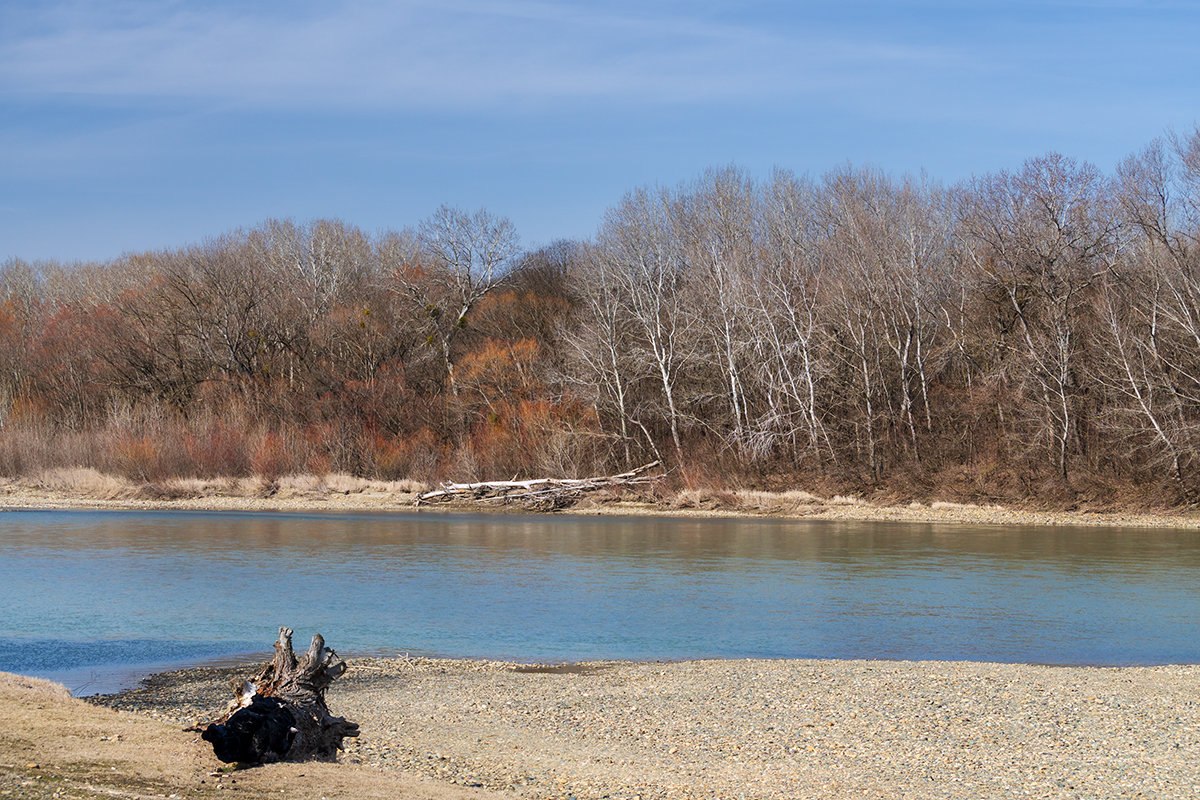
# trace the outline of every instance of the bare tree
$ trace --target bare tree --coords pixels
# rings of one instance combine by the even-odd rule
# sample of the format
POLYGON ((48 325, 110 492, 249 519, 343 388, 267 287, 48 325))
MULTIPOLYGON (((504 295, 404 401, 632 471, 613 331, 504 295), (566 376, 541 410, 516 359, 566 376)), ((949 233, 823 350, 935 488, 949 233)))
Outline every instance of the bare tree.
POLYGON ((691 272, 688 282, 695 295, 691 305, 697 324, 713 353, 712 363, 719 366, 729 416, 707 420, 741 452, 746 453, 749 447, 750 414, 745 376, 753 338, 746 327, 755 246, 756 191, 747 174, 733 167, 706 172, 687 197, 687 229, 684 234, 691 272))
POLYGON ((294 346, 298 330, 289 321, 294 312, 288 301, 285 278, 270 271, 260 258, 260 250, 248 244, 246 234, 239 232, 178 253, 165 264, 162 279, 163 303, 168 304, 178 342, 171 347, 180 351, 193 352, 209 366, 209 371, 224 379, 244 396, 258 403, 262 396, 258 389, 284 373, 282 357, 294 346))
POLYGON ((977 269, 990 277, 989 286, 997 301, 1007 309, 1011 336, 1008 346, 1015 375, 1034 403, 1035 433, 1045 436, 1061 477, 1067 481, 1069 457, 1082 447, 1081 358, 1089 306, 1085 295, 1116 261, 1118 251, 1117 222, 1106 181, 1092 165, 1054 154, 1027 161, 1019 173, 1003 173, 980 182, 975 188, 975 206, 969 218, 970 233, 978 245, 973 252, 977 269))
POLYGON ((821 246, 831 277, 830 321, 840 362, 839 399, 847 410, 846 421, 852 428, 856 451, 865 459, 871 481, 877 481, 883 474, 887 452, 883 441, 889 426, 900 414, 886 412, 892 402, 883 362, 887 344, 880 322, 884 280, 889 268, 890 220, 886 212, 887 194, 882 175, 869 171, 855 171, 848 168, 828 174, 823 185, 821 215, 828 232, 821 246))
POLYGON ((919 460, 918 427, 929 433, 933 426, 929 389, 931 363, 941 330, 940 317, 947 288, 944 281, 949 237, 948 219, 941 215, 937 191, 927 184, 908 179, 889 192, 886 210, 889 237, 885 262, 882 266, 881 296, 878 308, 885 339, 895 371, 895 380, 900 396, 900 415, 907 429, 914 457, 919 460), (918 422, 917 405, 921 410, 918 422))
POLYGON ((39 324, 42 288, 38 267, 21 259, 9 259, 0 264, 0 429, 4 426, 13 404, 25 389, 29 378, 35 331, 39 324))
POLYGON ((507 218, 497 217, 482 209, 471 214, 448 206, 443 206, 420 225, 418 235, 421 263, 403 263, 396 271, 397 286, 423 308, 430 343, 438 348, 449 388, 455 397, 459 394, 455 380, 455 342, 467 325, 467 317, 479 301, 491 291, 519 251, 516 230, 507 218))
POLYGON ((615 281, 634 335, 628 343, 634 356, 643 360, 657 380, 662 392, 670 434, 679 463, 684 461, 680 432, 682 415, 677 387, 691 347, 683 287, 688 265, 680 240, 679 207, 670 192, 639 189, 625 197, 621 204, 607 215, 598 238, 598 257, 608 260, 604 271, 615 281))
POLYGON ((750 301, 758 360, 758 382, 764 397, 764 407, 754 420, 754 447, 760 458, 774 450, 779 442, 786 442, 795 461, 805 452, 819 453, 822 447, 829 458, 837 458, 823 420, 826 412, 824 382, 828 373, 828 337, 823 335, 821 315, 826 303, 824 275, 818 251, 823 232, 816 218, 816 191, 811 182, 798 180, 793 174, 777 170, 763 195, 759 221, 759 253, 750 301))
POLYGON ((593 404, 599 414, 604 409, 615 419, 626 467, 632 464, 630 422, 630 385, 633 379, 628 350, 632 321, 627 314, 628 302, 620 296, 621 284, 612 273, 613 263, 596 248, 586 248, 571 277, 578 299, 577 311, 562 336, 570 352, 568 376, 576 391, 585 396, 594 392, 593 404))
POLYGON ((1170 145, 1158 139, 1140 153, 1125 160, 1118 169, 1118 201, 1130 232, 1123 271, 1106 283, 1100 306, 1107 348, 1094 366, 1098 376, 1115 394, 1111 415, 1141 422, 1132 428, 1150 433, 1149 440, 1170 467, 1171 473, 1186 498, 1195 501, 1194 473, 1198 457, 1197 437, 1200 432, 1200 128, 1189 137, 1174 137, 1170 145))

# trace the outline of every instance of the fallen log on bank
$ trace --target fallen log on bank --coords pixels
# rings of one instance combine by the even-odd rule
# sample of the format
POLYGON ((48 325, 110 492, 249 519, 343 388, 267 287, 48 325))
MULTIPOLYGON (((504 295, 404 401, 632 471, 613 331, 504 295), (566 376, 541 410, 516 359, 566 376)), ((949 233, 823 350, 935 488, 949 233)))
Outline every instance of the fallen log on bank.
POLYGON ((346 670, 346 663, 325 642, 319 633, 314 636, 306 654, 298 660, 292 648, 290 628, 281 626, 273 659, 251 681, 234 681, 235 696, 223 716, 202 727, 201 738, 211 743, 218 758, 227 763, 266 763, 278 761, 334 760, 344 738, 359 736, 358 724, 331 715, 325 702, 325 692, 329 685, 346 670))
POLYGON ((560 508, 582 497, 585 493, 607 487, 648 483, 659 480, 662 476, 651 476, 644 474, 659 466, 661 462, 657 460, 630 471, 614 475, 575 479, 540 478, 536 479, 443 484, 442 488, 419 494, 413 504, 459 500, 469 500, 483 502, 520 502, 529 506, 551 508, 560 508))

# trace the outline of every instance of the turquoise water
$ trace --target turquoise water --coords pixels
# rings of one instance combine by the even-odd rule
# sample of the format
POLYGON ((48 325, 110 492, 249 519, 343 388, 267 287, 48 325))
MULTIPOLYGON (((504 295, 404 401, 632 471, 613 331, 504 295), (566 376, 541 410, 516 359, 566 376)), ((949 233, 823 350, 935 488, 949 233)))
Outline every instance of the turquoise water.
POLYGON ((1067 664, 1200 663, 1200 534, 1184 531, 1083 528, 1004 528, 792 521, 437 514, 280 514, 37 511, 0 513, 0 670, 58 677, 80 692, 108 690, 152 668, 267 653, 281 623, 295 628, 299 645, 318 630, 342 653, 413 653, 540 660, 772 657, 954 659, 1067 664))

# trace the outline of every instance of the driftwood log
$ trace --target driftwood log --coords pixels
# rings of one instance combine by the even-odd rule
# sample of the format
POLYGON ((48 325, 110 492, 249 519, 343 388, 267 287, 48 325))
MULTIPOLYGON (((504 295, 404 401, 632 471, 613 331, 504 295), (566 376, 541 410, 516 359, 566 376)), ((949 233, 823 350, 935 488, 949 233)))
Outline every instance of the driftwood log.
POLYGON ((649 476, 644 474, 660 465, 658 460, 629 471, 614 475, 575 479, 560 479, 544 478, 536 479, 443 484, 440 489, 419 494, 414 501, 415 505, 454 500, 467 500, 502 503, 517 502, 534 507, 559 508, 579 498, 587 492, 611 486, 645 483, 657 480, 662 476, 649 476))
POLYGON ((273 659, 250 681, 238 680, 232 685, 236 696, 222 716, 202 728, 201 738, 211 743, 217 757, 222 761, 252 764, 280 761, 334 760, 346 737, 358 737, 358 724, 330 715, 324 695, 331 682, 345 672, 346 664, 325 642, 320 634, 314 635, 309 650, 298 660, 292 648, 292 629, 281 626, 273 659))

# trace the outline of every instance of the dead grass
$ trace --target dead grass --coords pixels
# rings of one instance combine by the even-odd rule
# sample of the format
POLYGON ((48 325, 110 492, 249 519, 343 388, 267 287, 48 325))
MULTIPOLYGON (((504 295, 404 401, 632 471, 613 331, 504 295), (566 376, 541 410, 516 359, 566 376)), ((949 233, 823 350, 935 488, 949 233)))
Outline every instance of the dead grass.
POLYGON ((70 692, 64 685, 37 678, 0 672, 0 692, 15 693, 20 694, 30 699, 47 700, 71 698, 70 692))
POLYGON ((741 506, 752 508, 768 508, 777 507, 787 509, 793 509, 804 506, 823 504, 824 500, 816 495, 802 490, 791 490, 780 492, 770 492, 754 490, 737 490, 735 494, 741 506))
POLYGON ((981 508, 975 504, 951 502, 947 501, 935 501, 930 504, 930 508, 937 510, 959 510, 964 509, 981 508))
POLYGON ((754 513, 786 513, 802 507, 835 504, 804 490, 792 490, 776 492, 746 489, 724 490, 707 488, 681 489, 667 501, 668 507, 675 509, 705 509, 716 510, 723 509, 754 513))
POLYGON ((990 504, 963 503, 944 501, 935 501, 930 504, 929 508, 936 511, 988 511, 1003 510, 1002 506, 990 504))
POLYGON ((234 495, 243 494, 246 489, 243 483, 243 479, 227 478, 213 479, 191 478, 175 478, 166 481, 164 485, 170 490, 175 492, 182 497, 201 497, 217 495, 234 495))
POLYGON ((385 481, 360 478, 344 473, 330 473, 320 480, 327 491, 345 494, 364 492, 371 492, 385 494, 413 494, 429 490, 429 485, 419 481, 404 479, 385 481))
POLYGON ((136 490, 135 484, 122 477, 101 473, 93 468, 57 468, 42 471, 30 481, 34 487, 53 492, 57 492, 97 499, 116 499, 133 496, 136 490))
POLYGON ((683 489, 677 492, 668 502, 669 508, 682 509, 710 509, 735 508, 737 504, 736 498, 732 493, 704 488, 697 488, 693 489, 683 489))
POLYGON ((318 498, 331 495, 377 495, 406 498, 429 489, 429 484, 412 480, 385 481, 360 478, 344 473, 332 473, 325 475, 300 474, 286 475, 273 480, 263 476, 235 478, 208 478, 188 477, 149 482, 139 482, 86 467, 46 469, 31 477, 6 482, 48 494, 87 500, 148 500, 152 501, 197 500, 208 498, 318 498))
POLYGON ((300 495, 324 491, 326 487, 324 482, 320 476, 309 474, 294 474, 281 476, 276 482, 279 492, 290 494, 300 495))

